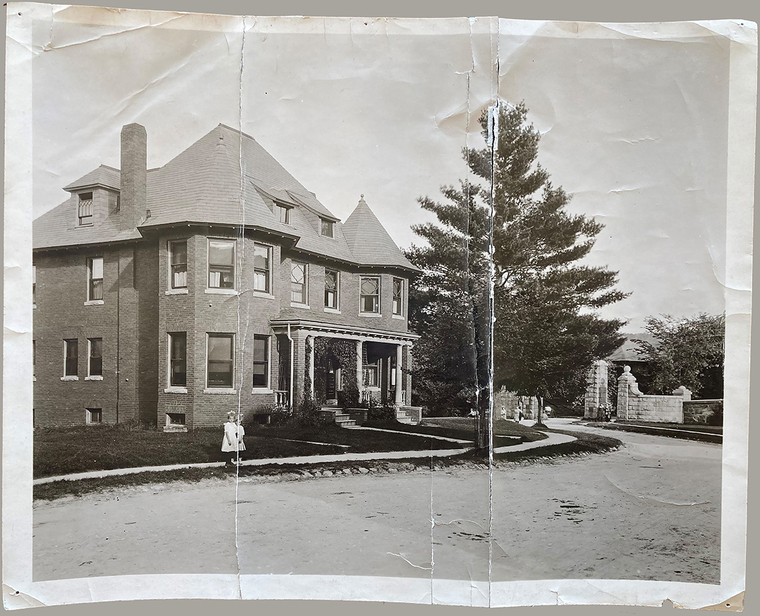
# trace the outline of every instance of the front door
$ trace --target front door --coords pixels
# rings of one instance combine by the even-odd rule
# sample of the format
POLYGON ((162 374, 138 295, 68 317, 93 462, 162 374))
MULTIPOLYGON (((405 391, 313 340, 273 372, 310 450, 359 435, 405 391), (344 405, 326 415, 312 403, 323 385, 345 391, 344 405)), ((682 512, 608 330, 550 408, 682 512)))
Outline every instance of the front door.
POLYGON ((337 371, 332 362, 328 368, 326 383, 326 394, 327 404, 337 404, 336 379, 337 371))

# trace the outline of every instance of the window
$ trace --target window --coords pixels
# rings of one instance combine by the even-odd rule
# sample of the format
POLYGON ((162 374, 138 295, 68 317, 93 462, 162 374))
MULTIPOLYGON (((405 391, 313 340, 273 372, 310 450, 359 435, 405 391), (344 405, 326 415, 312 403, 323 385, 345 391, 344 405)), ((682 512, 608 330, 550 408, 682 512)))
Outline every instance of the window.
POLYGON ((379 367, 377 363, 372 364, 365 364, 363 368, 363 385, 366 387, 377 387, 379 382, 378 375, 379 377, 379 367))
POLYGON ((174 241, 169 243, 171 287, 173 289, 182 289, 187 287, 187 241, 174 241))
POLYGON ((338 309, 339 281, 339 275, 337 271, 331 270, 325 270, 325 281, 324 302, 325 308, 338 309))
POLYGON ((86 411, 86 424, 98 424, 102 423, 102 409, 98 408, 87 408, 86 411))
POLYGON ((33 265, 33 282, 32 286, 33 300, 33 305, 37 306, 36 305, 36 266, 33 265))
POLYGON ((395 315, 403 315, 403 297, 404 283, 403 279, 397 278, 393 278, 393 290, 392 313, 395 315))
POLYGON ((233 388, 233 382, 234 334, 210 334, 208 336, 208 361, 207 388, 233 388))
POLYGON ((102 376, 102 338, 93 338, 88 339, 89 353, 88 372, 88 376, 102 376))
POLYGON ((103 301, 103 257, 96 257, 88 259, 88 301, 103 301))
POLYGON ((33 340, 33 377, 36 378, 36 341, 33 340))
POLYGON ((380 281, 379 277, 366 277, 362 276, 360 284, 360 311, 366 313, 379 313, 380 285, 380 281))
POLYGON ((80 226, 92 225, 93 195, 92 191, 87 193, 80 193, 78 196, 78 221, 80 226))
POLYGON ((186 419, 186 415, 183 413, 166 413, 166 426, 185 426, 186 419))
POLYGON ((226 289, 235 289, 234 281, 235 275, 234 269, 235 257, 235 244, 234 240, 209 240, 208 249, 208 261, 209 277, 208 284, 209 288, 226 289))
POLYGON ((270 284, 271 278, 271 253, 272 247, 260 244, 254 244, 254 290, 266 293, 271 293, 271 288, 270 284))
POLYGON ((169 333, 170 372, 169 385, 173 387, 186 387, 186 332, 169 333))
POLYGON ((290 224, 290 208, 275 203, 274 210, 275 215, 280 223, 290 224))
POLYGON ((269 379, 270 372, 269 367, 269 336, 254 336, 253 357, 253 388, 270 388, 269 379))
POLYGON ((65 354, 64 377, 76 377, 78 374, 78 339, 69 339, 64 340, 65 354))
POLYGON ((291 301, 294 303, 303 304, 307 304, 307 265, 303 263, 292 262, 291 267, 291 301))
POLYGON ((323 218, 321 218, 321 235, 332 238, 334 237, 334 222, 323 218))

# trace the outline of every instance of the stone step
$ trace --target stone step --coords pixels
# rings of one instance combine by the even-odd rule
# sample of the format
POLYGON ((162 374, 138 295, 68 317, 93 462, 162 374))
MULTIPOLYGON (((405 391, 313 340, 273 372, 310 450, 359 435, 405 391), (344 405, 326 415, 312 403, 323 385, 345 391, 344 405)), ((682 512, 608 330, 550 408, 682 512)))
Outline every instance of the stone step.
POLYGON ((339 422, 336 422, 339 427, 344 428, 349 428, 356 427, 356 421, 352 420, 348 420, 339 422))

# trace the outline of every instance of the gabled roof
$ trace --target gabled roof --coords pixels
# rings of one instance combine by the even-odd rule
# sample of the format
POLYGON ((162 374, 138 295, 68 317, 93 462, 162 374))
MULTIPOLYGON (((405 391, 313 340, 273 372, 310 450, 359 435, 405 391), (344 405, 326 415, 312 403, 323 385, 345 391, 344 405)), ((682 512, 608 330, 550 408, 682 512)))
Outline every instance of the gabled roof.
POLYGON ((419 271, 402 253, 365 201, 362 196, 358 205, 343 225, 343 232, 351 252, 359 263, 365 265, 394 266, 419 271))
MULTIPOLYGON (((404 256, 362 199, 345 225, 287 171, 254 138, 227 126, 220 124, 162 167, 148 171, 146 208, 152 215, 148 218, 140 211, 141 224, 133 231, 119 231, 119 213, 112 213, 91 227, 76 228, 76 195, 34 221, 33 248, 46 248, 141 238, 140 230, 182 223, 228 226, 241 225, 274 233, 292 239, 296 250, 357 265, 391 266, 417 270, 404 256), (289 224, 281 223, 272 209, 275 201, 292 205, 289 224), (333 238, 322 236, 319 229, 319 217, 335 222, 333 238)), ((92 186, 103 186, 118 189, 120 185, 120 171, 102 165, 65 188, 71 190, 92 186)))
POLYGON ((642 362, 647 360, 638 351, 638 344, 633 340, 642 340, 650 343, 656 346, 657 344, 656 338, 647 332, 641 333, 622 333, 626 338, 623 344, 606 358, 608 361, 617 362, 642 362))
POLYGON ((64 190, 70 191, 97 186, 102 186, 119 190, 120 186, 120 170, 104 165, 100 165, 97 169, 93 170, 77 180, 64 187, 64 190))

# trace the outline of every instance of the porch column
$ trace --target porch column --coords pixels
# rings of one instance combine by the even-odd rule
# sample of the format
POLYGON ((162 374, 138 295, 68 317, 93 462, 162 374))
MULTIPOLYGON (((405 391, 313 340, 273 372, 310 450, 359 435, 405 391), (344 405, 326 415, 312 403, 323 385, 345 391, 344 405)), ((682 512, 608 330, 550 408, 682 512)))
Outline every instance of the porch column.
POLYGON ((363 377, 362 354, 362 341, 357 339, 356 344, 356 353, 357 357, 356 374, 358 394, 359 399, 358 402, 361 403, 362 401, 363 387, 363 377))
POLYGON ((395 379, 395 406, 400 407, 403 403, 402 393, 403 385, 402 381, 403 345, 399 344, 396 347, 396 356, 395 379))
POLYGON ((403 379, 405 387, 405 404, 411 407, 412 401, 412 356, 411 352, 412 346, 410 342, 404 346, 405 363, 403 375, 403 379))
POLYGON ((307 336, 307 342, 309 350, 309 364, 310 392, 310 396, 313 401, 314 399, 314 391, 315 393, 314 380, 315 367, 314 365, 315 355, 315 351, 314 347, 315 343, 315 336, 307 336))

